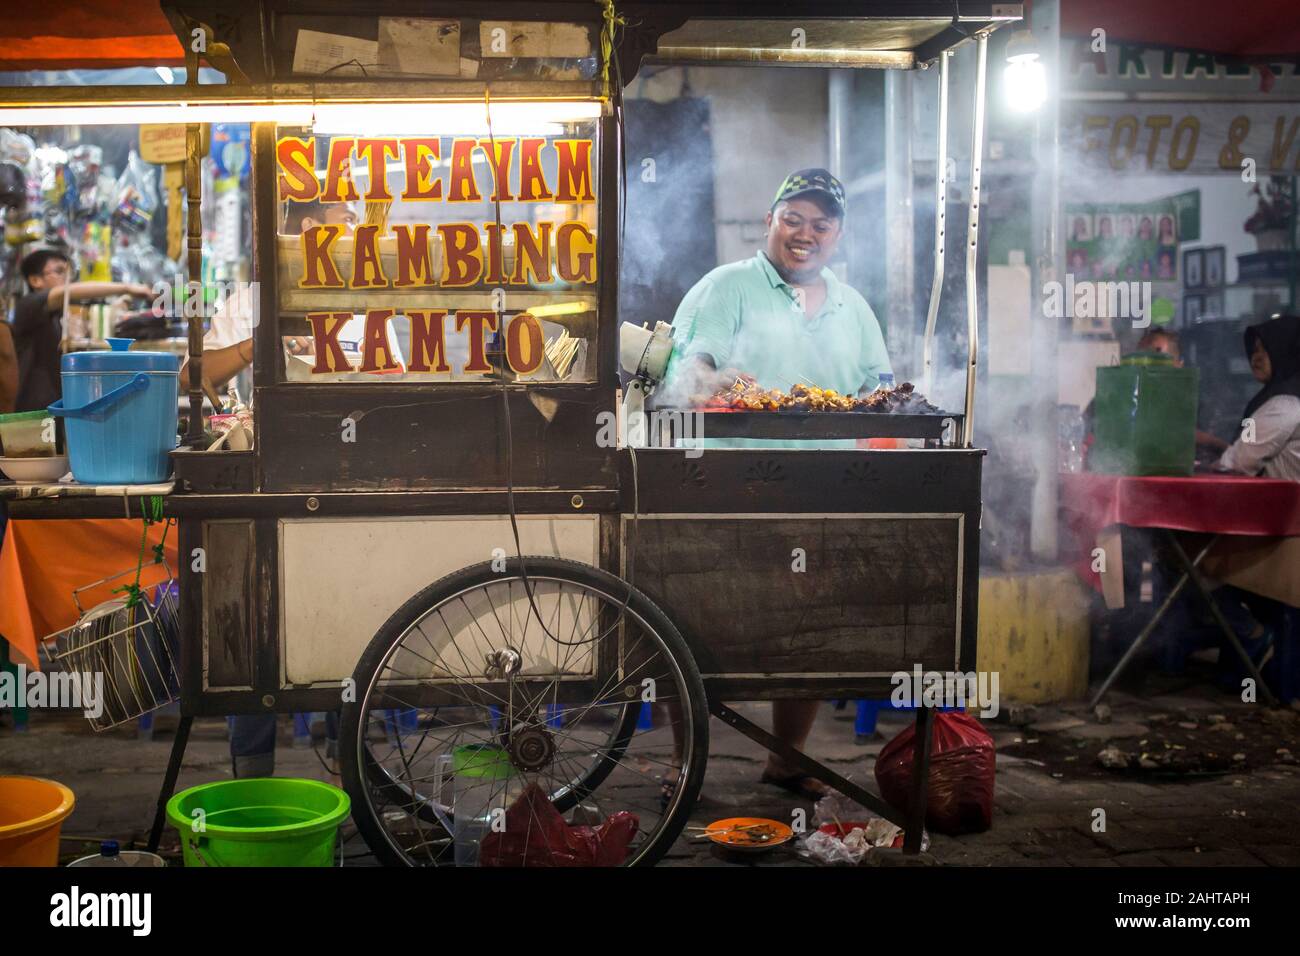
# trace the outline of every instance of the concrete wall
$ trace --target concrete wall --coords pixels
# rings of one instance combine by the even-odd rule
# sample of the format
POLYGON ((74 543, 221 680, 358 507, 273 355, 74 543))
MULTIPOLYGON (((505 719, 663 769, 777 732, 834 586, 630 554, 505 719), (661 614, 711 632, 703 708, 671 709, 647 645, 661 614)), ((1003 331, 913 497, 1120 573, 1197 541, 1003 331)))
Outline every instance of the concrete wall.
POLYGON ((784 176, 799 168, 828 164, 827 101, 827 73, 819 69, 734 67, 671 68, 646 68, 629 89, 628 97, 663 101, 682 95, 684 87, 693 95, 709 98, 714 155, 715 225, 719 261, 701 265, 701 274, 715 265, 750 257, 763 240, 763 218, 784 176))

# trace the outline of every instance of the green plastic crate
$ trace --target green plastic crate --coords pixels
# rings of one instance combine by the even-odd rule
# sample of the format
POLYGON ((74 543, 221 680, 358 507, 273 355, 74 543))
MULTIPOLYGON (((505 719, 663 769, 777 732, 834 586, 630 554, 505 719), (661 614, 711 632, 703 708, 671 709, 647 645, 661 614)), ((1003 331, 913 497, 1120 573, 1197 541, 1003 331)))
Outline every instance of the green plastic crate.
POLYGON ((1117 366, 1097 368, 1094 429, 1095 441, 1089 456, 1089 470, 1107 473, 1144 476, 1184 476, 1193 473, 1199 380, 1198 369, 1175 367, 1171 364, 1139 354, 1117 366))

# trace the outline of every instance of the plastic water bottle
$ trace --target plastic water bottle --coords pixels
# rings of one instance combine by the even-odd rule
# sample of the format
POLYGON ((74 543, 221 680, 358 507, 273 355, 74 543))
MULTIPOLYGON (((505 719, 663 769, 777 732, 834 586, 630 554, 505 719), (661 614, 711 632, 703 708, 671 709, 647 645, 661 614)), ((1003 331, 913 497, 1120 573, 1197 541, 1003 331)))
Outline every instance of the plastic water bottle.
POLYGON ((99 857, 82 865, 105 867, 125 867, 131 865, 121 858, 119 843, 114 840, 101 841, 99 857))
POLYGON ((880 374, 877 389, 888 390, 893 390, 895 387, 895 375, 891 372, 885 372, 880 374))

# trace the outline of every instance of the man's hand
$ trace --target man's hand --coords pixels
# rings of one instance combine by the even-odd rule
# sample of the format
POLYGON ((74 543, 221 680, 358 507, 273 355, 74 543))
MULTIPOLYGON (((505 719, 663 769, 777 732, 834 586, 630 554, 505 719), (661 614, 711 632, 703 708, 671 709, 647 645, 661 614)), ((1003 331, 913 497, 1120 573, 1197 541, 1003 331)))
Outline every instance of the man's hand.
POLYGON ((739 380, 746 385, 757 384, 754 376, 730 366, 720 370, 716 369, 701 355, 684 370, 682 382, 682 392, 692 404, 701 404, 717 393, 728 389, 739 380))

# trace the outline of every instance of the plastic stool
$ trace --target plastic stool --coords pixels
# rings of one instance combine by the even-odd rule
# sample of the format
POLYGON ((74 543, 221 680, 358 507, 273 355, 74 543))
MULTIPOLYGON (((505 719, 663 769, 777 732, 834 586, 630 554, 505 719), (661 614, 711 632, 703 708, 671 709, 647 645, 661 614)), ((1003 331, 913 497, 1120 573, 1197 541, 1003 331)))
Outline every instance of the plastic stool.
MULTIPOLYGON (((854 729, 857 743, 869 743, 876 733, 878 715, 881 709, 909 712, 917 710, 916 706, 895 704, 890 700, 857 700, 854 729)), ((964 711, 965 707, 937 707, 937 712, 964 711)))
POLYGON ((399 734, 404 735, 415 733, 418 729, 418 713, 414 708, 401 709, 388 709, 384 711, 383 725, 388 742, 395 745, 399 734))

